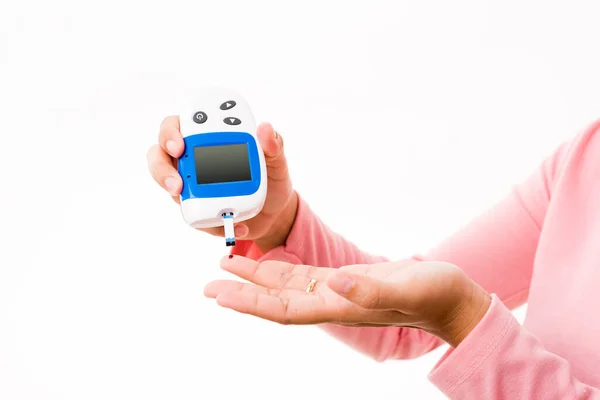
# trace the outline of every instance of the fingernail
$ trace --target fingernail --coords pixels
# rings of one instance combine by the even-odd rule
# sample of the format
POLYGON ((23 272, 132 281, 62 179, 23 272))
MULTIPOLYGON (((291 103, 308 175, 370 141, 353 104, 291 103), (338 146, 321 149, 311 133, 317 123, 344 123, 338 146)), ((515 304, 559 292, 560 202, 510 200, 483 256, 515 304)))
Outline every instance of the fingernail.
POLYGON ((176 150, 177 152, 177 147, 176 143, 172 140, 168 140, 166 143, 166 145, 167 149, 171 156, 175 156, 176 150))
POLYGON ((335 291, 339 293, 344 294, 348 293, 351 289, 354 283, 353 280, 346 276, 334 275, 329 283, 330 288, 335 291))
POLYGON ((275 139, 279 138, 278 137, 278 134, 276 130, 274 128, 273 132, 275 132, 273 134, 275 139))
POLYGON ((167 188, 169 192, 173 193, 175 189, 177 182, 176 178, 170 176, 165 179, 165 185, 167 188))

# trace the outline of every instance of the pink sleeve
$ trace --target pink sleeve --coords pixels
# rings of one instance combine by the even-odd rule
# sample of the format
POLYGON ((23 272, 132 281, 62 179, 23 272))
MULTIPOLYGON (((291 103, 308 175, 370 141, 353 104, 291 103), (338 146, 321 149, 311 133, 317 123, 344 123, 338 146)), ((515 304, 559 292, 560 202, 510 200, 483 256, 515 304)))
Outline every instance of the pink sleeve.
MULTIPOLYGON (((445 261, 459 266, 473 279, 489 292, 496 294, 510 309, 523 304, 527 298, 540 229, 545 216, 556 173, 569 148, 569 143, 565 143, 550 157, 523 183, 515 187, 511 193, 487 212, 479 216, 435 248, 423 255, 414 255, 412 259, 445 261)), ((312 211, 304 199, 300 198, 296 220, 285 245, 274 249, 263 255, 253 243, 241 241, 234 249, 233 253, 259 260, 275 259, 294 263, 336 268, 344 265, 387 261, 384 257, 374 256, 361 250, 338 234, 330 230, 312 211)), ((408 359, 421 356, 444 343, 437 337, 416 329, 408 328, 359 328, 334 325, 322 325, 327 332, 357 350, 379 361, 391 358, 408 359)))
POLYGON ((450 349, 436 365, 429 376, 430 381, 449 398, 466 399, 550 399, 600 399, 600 391, 573 378, 569 362, 562 358, 544 349, 538 340, 523 328, 497 296, 492 295, 492 303, 485 316, 456 349, 450 349))

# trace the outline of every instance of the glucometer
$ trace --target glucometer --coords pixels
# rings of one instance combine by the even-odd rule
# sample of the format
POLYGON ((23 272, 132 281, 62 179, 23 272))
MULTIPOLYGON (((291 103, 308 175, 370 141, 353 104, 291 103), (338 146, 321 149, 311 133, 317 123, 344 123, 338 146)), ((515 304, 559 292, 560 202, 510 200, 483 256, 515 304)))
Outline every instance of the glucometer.
POLYGON ((227 88, 206 88, 199 91, 187 108, 180 113, 180 131, 184 139, 185 149, 178 161, 178 170, 184 183, 180 196, 182 213, 186 223, 195 228, 206 228, 224 226, 226 246, 235 246, 234 223, 252 218, 260 212, 265 201, 267 188, 267 179, 264 155, 256 134, 256 124, 249 105, 239 93, 227 88))

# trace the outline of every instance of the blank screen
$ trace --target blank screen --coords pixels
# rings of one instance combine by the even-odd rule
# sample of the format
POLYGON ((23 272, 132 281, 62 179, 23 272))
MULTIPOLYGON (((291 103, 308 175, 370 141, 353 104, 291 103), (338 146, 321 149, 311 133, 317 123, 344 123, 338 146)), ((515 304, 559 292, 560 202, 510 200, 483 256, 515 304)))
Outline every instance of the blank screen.
POLYGON ((232 182, 247 181, 251 180, 251 175, 249 161, 247 144, 232 144, 234 145, 211 146, 199 146, 194 149, 197 183, 202 184, 232 182))

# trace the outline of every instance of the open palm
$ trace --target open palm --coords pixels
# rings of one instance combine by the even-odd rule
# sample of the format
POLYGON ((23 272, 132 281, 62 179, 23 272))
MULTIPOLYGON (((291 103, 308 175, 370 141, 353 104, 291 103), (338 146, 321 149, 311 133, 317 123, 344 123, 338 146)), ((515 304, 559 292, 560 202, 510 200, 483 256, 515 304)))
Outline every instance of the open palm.
POLYGON ((418 262, 413 260, 365 265, 349 265, 338 269, 299 265, 276 261, 257 262, 243 257, 224 258, 221 267, 247 281, 219 280, 209 283, 205 289, 205 296, 216 299, 221 306, 283 324, 310 324, 331 323, 356 326, 420 326, 428 320, 451 315, 456 303, 456 296, 463 296, 465 292, 464 273, 451 264, 418 262), (353 282, 359 283, 354 288, 343 288, 344 277, 352 277, 353 282), (305 290, 313 278, 317 282, 311 294, 305 290), (345 289, 352 292, 351 296, 343 295, 345 289))

